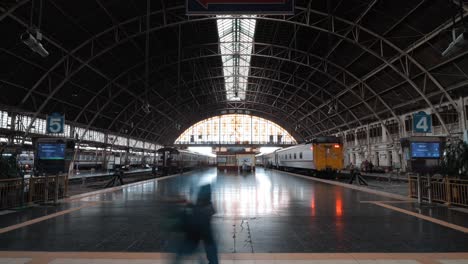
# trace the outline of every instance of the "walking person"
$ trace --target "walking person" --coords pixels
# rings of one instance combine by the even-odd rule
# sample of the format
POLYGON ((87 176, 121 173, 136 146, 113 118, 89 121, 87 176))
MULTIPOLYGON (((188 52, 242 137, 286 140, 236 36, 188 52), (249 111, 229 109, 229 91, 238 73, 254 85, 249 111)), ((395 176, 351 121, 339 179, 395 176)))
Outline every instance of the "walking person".
POLYGON ((198 194, 197 199, 195 204, 188 204, 182 220, 182 230, 184 233, 184 240, 178 245, 178 249, 174 259, 173 264, 179 264, 184 256, 190 255, 194 253, 198 247, 200 241, 203 241, 207 259, 209 264, 219 264, 218 257, 217 246, 215 240, 211 224, 211 220, 215 212, 211 199, 211 185, 208 184, 201 187, 198 194))

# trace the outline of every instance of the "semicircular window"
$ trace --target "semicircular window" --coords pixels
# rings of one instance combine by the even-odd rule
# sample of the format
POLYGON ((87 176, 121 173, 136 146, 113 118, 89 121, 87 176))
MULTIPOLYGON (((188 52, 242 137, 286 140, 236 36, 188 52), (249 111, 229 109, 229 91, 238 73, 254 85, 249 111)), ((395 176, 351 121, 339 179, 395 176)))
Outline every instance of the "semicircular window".
POLYGON ((297 144, 296 140, 283 128, 274 122, 255 116, 239 114, 227 114, 206 119, 194 125, 182 133, 179 138, 175 141, 175 144, 191 145, 214 144, 253 144, 266 145, 270 144, 279 145, 286 145, 297 144))

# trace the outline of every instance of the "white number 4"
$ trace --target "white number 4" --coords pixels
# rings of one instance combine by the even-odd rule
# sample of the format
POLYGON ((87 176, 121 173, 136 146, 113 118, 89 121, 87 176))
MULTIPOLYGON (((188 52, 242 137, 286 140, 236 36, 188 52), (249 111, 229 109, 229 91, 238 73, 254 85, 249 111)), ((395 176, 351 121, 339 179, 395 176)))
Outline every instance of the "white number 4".
POLYGON ((416 128, 424 131, 428 131, 429 127, 428 126, 428 118, 426 117, 422 117, 418 122, 416 125, 416 128))

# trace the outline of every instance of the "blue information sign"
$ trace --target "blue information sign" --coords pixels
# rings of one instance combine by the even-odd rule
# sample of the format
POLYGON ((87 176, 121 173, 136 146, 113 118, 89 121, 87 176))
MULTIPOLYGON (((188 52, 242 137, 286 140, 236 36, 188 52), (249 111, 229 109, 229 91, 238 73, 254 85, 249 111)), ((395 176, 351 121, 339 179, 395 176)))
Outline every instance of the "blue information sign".
POLYGON ((412 142, 411 145, 411 157, 413 158, 417 158, 436 159, 440 158, 440 142, 412 142))
POLYGON ((65 121, 64 116, 58 113, 51 113, 47 118, 47 123, 46 127, 47 133, 64 133, 64 125, 65 121))
POLYGON ((413 115, 413 131, 417 133, 428 133, 432 132, 432 117, 424 112, 420 112, 413 115))
POLYGON ((206 15, 229 14, 268 14, 289 15, 294 14, 294 0, 187 0, 186 5, 188 15, 206 15))

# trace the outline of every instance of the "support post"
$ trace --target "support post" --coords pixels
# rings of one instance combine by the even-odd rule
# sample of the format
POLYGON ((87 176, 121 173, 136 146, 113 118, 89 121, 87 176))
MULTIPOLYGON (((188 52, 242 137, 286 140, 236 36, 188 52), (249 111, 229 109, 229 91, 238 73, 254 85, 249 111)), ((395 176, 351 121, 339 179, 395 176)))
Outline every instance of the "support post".
POLYGON ((417 175, 417 195, 418 203, 421 204, 422 202, 421 185, 421 177, 419 173, 417 175))
POLYGON ((431 204, 432 202, 432 191, 431 176, 430 174, 427 174, 427 178, 428 184, 427 182, 428 194, 428 203, 431 204))
POLYGON ((445 179, 446 185, 445 183, 446 189, 446 199, 447 205, 450 205, 451 203, 451 193, 450 180, 448 176, 447 175, 445 179))
POLYGON ((59 195, 59 174, 57 174, 55 178, 55 190, 54 195, 55 193, 54 200, 54 204, 57 204, 58 203, 59 195))
POLYGON ((31 174, 31 177, 29 179, 29 193, 28 202, 30 205, 33 201, 33 195, 35 187, 35 179, 31 174))
POLYGON ((45 190, 44 197, 44 202, 47 203, 48 201, 48 194, 49 186, 48 177, 45 173, 43 174, 45 178, 45 185, 44 192, 45 190))

